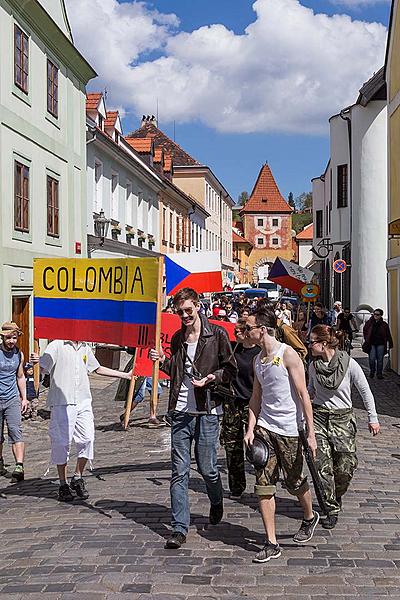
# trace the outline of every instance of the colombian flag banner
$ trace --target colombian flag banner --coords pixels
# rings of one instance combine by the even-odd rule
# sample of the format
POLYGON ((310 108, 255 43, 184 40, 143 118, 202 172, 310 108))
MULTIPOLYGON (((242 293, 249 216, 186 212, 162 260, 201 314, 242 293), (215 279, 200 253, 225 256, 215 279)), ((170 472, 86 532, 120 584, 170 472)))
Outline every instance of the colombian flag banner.
POLYGON ((159 274, 159 258, 140 258, 94 259, 34 259, 34 322, 35 338, 58 339, 107 343, 143 347, 155 344, 159 274))

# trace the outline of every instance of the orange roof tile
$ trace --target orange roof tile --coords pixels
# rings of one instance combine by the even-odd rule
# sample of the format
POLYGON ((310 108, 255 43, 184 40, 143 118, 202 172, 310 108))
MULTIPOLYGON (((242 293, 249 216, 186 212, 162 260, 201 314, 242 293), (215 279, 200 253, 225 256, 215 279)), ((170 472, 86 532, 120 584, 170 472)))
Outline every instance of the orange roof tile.
POLYGON ((164 171, 167 172, 171 172, 172 170, 172 155, 168 153, 166 155, 165 153, 164 166, 164 171))
POLYGON ((313 223, 310 223, 310 224, 304 227, 302 231, 301 231, 296 235, 296 239, 299 240, 312 240, 313 238, 313 223))
POLYGON ((128 139, 136 138, 153 138, 156 147, 163 147, 164 151, 172 154, 174 164, 178 166, 191 165, 199 165, 198 161, 192 157, 174 141, 152 123, 147 123, 138 129, 128 134, 128 139))
POLYGON ((97 110, 99 104, 102 97, 102 93, 87 93, 86 98, 86 110, 97 110))
POLYGON ((156 148, 155 149, 153 162, 156 163, 162 163, 163 157, 163 149, 160 147, 156 148))
POLYGON ((255 185, 249 199, 239 213, 291 213, 292 209, 281 194, 273 176, 270 168, 268 164, 264 164, 260 171, 255 185))
POLYGON ((152 152, 153 144, 153 140, 149 138, 135 138, 125 137, 126 142, 135 150, 139 153, 147 154, 152 152))
POLYGON ((233 230, 232 233, 232 239, 233 243, 246 243, 252 246, 253 246, 253 244, 245 238, 239 235, 233 230))
POLYGON ((104 124, 105 127, 108 128, 114 127, 119 113, 118 111, 107 111, 106 116, 107 114, 104 124))

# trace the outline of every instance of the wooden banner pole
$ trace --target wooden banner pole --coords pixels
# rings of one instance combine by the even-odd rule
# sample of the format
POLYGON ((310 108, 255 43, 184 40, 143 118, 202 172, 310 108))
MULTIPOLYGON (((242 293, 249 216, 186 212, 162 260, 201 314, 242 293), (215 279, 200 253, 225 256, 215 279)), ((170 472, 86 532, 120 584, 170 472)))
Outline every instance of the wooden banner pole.
MULTIPOLYGON (((40 367, 39 362, 34 365, 34 384, 35 388, 38 392, 39 389, 40 381, 40 367)), ((40 352, 39 341, 36 337, 34 340, 34 353, 40 355, 40 352)), ((26 357, 24 362, 28 362, 29 359, 30 358, 26 357)))
POLYGON ((136 347, 135 352, 133 359, 132 368, 132 374, 130 382, 129 387, 126 403, 124 419, 124 430, 127 430, 129 426, 129 419, 132 407, 134 390, 137 377, 134 373, 135 366, 138 349, 136 347))
MULTIPOLYGON (((159 353, 161 349, 161 315, 162 293, 164 262, 163 257, 159 257, 158 285, 157 304, 156 326, 155 339, 156 343, 155 347, 159 353)), ((150 401, 151 409, 151 414, 156 415, 158 400, 159 363, 158 360, 153 363, 152 378, 152 388, 150 401)))

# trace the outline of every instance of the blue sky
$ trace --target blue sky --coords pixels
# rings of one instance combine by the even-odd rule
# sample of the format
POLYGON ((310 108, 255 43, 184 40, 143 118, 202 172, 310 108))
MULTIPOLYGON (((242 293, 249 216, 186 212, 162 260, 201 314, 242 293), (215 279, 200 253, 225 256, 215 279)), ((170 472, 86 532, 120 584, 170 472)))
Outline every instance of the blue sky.
POLYGON ((137 4, 132 0, 109 2, 109 14, 99 0, 66 0, 77 45, 95 67, 101 77, 90 85, 90 89, 108 89, 108 108, 121 107, 125 113, 123 123, 125 133, 138 127, 141 113, 155 113, 157 97, 159 105, 159 127, 172 137, 175 123, 176 141, 198 160, 209 165, 234 198, 243 190, 250 192, 262 164, 268 160, 283 195, 293 192, 295 196, 311 188, 311 178, 322 174, 329 156, 328 117, 356 99, 359 86, 382 64, 385 47, 385 30, 369 23, 388 24, 390 3, 385 0, 300 0, 258 0, 253 9, 254 0, 155 0, 137 4), (90 35, 96 2, 99 16, 94 37, 90 35), (114 23, 101 33, 101 22, 114 23), (331 17, 318 17, 304 7, 331 17), (349 15, 351 19, 339 18, 332 15, 349 15))

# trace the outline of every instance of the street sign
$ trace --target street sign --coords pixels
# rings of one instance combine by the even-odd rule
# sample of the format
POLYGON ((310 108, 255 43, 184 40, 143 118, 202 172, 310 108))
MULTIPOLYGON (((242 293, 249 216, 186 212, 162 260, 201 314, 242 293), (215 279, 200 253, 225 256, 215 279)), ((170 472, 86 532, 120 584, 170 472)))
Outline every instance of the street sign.
POLYGON ((334 261, 333 266, 333 270, 337 273, 341 273, 345 272, 347 268, 347 264, 345 260, 341 259, 338 259, 334 261))
POLYGON ((304 286, 303 286, 301 290, 302 299, 306 302, 314 301, 317 296, 319 295, 320 291, 320 289, 318 285, 314 284, 308 284, 304 286))

